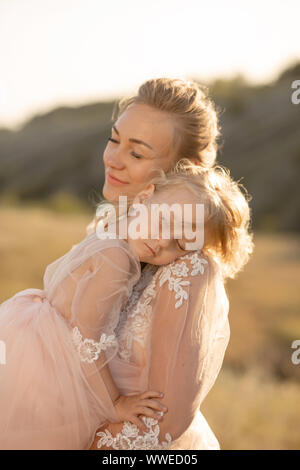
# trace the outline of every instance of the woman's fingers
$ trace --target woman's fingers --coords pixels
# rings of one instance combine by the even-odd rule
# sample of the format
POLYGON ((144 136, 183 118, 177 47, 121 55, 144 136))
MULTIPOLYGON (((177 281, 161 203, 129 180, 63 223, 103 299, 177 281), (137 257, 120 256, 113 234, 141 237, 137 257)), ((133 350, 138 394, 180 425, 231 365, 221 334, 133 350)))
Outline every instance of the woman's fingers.
POLYGON ((160 412, 156 412, 146 407, 140 406, 138 408, 138 414, 139 414, 153 418, 157 420, 161 420, 163 418, 164 412, 158 411, 160 412))
POLYGON ((137 416, 133 416, 131 419, 131 422, 138 426, 141 430, 147 432, 148 430, 146 426, 143 422, 143 421, 138 418, 137 416))
POLYGON ((160 402, 153 399, 148 399, 150 400, 144 399, 140 401, 140 406, 146 406, 153 409, 166 412, 168 409, 167 407, 160 402))
POLYGON ((143 398, 148 398, 152 396, 159 397, 163 397, 164 395, 163 393, 155 391, 148 391, 144 392, 140 395, 142 399, 143 398))

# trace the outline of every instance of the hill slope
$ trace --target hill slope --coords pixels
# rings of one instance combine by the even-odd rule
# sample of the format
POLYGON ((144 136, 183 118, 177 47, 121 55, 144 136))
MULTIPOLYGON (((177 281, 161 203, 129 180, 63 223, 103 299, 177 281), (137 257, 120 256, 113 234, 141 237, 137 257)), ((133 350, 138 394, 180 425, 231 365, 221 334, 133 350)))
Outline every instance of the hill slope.
MULTIPOLYGON (((283 72, 277 81, 266 86, 252 87, 239 78, 231 81, 219 80, 209 86, 211 94, 222 111, 220 117, 222 132, 222 143, 219 154, 218 162, 228 167, 232 175, 244 185, 252 197, 250 204, 253 211, 253 227, 263 229, 300 231, 300 186, 298 182, 300 171, 300 106, 291 103, 291 84, 294 79, 300 79, 299 65, 283 72)), ((104 170, 102 157, 112 122, 113 101, 74 108, 63 107, 36 117, 30 121, 18 132, 0 129, 0 196, 8 191, 19 196, 22 200, 31 199, 43 199, 59 190, 68 191, 77 195, 86 202, 94 189, 100 196, 104 178, 104 170)))

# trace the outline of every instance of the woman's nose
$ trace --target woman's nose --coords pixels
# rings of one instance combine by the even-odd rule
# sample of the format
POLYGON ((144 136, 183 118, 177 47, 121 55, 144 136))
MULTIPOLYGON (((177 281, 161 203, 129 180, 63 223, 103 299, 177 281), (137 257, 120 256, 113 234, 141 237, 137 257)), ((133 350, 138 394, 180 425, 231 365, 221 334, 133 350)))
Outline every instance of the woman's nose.
POLYGON ((121 156, 119 152, 115 151, 115 152, 109 154, 104 157, 104 161, 106 165, 114 168, 119 170, 124 168, 124 164, 121 156))

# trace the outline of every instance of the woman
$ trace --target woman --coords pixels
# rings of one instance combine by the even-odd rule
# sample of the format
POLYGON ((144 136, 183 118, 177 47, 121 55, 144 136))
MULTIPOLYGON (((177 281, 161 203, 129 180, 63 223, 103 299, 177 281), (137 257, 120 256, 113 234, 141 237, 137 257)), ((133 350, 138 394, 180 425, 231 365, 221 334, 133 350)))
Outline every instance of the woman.
MULTIPOLYGON (((160 267, 144 265, 141 277, 121 314, 120 320, 116 330, 119 344, 119 353, 108 363, 111 373, 121 393, 129 395, 155 389, 165 395, 159 402, 166 406, 166 413, 153 413, 153 417, 143 417, 144 429, 128 422, 122 423, 108 422, 97 431, 92 449, 220 449, 219 443, 199 409, 202 402, 215 381, 222 364, 230 333, 228 319, 228 303, 219 266, 212 256, 202 251, 184 255, 172 264, 160 267)), ((212 103, 195 83, 177 79, 162 78, 147 81, 139 88, 137 96, 121 100, 117 120, 112 127, 112 134, 104 151, 105 179, 103 194, 108 201, 118 201, 119 196, 127 196, 130 200, 143 188, 153 175, 155 169, 171 170, 181 158, 188 158, 194 165, 213 166, 216 158, 217 140, 219 134, 217 114, 212 103)), ((95 230, 97 219, 88 227, 88 231, 95 230)))

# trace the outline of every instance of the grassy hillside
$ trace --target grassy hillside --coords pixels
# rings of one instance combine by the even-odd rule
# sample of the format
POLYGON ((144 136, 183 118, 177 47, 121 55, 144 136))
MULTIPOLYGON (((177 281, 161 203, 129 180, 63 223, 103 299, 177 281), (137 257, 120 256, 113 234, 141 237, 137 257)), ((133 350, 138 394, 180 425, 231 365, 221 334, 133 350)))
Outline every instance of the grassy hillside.
MULTIPOLYGON (((253 227, 257 230, 278 231, 287 230, 300 232, 300 186, 298 182, 300 166, 300 105, 291 104, 291 85, 292 81, 300 78, 300 64, 283 71, 275 82, 259 87, 250 86, 240 77, 229 81, 221 80, 208 84, 210 92, 220 110, 220 121, 222 129, 222 137, 218 159, 219 163, 229 167, 232 175, 244 185, 252 196, 250 204, 253 211, 253 227)), ((95 194, 101 194, 104 172, 102 157, 112 122, 113 101, 73 108, 63 107, 35 117, 16 133, 0 128, 0 199, 11 200, 44 200, 59 192, 68 193, 76 197, 91 209, 95 194)))

